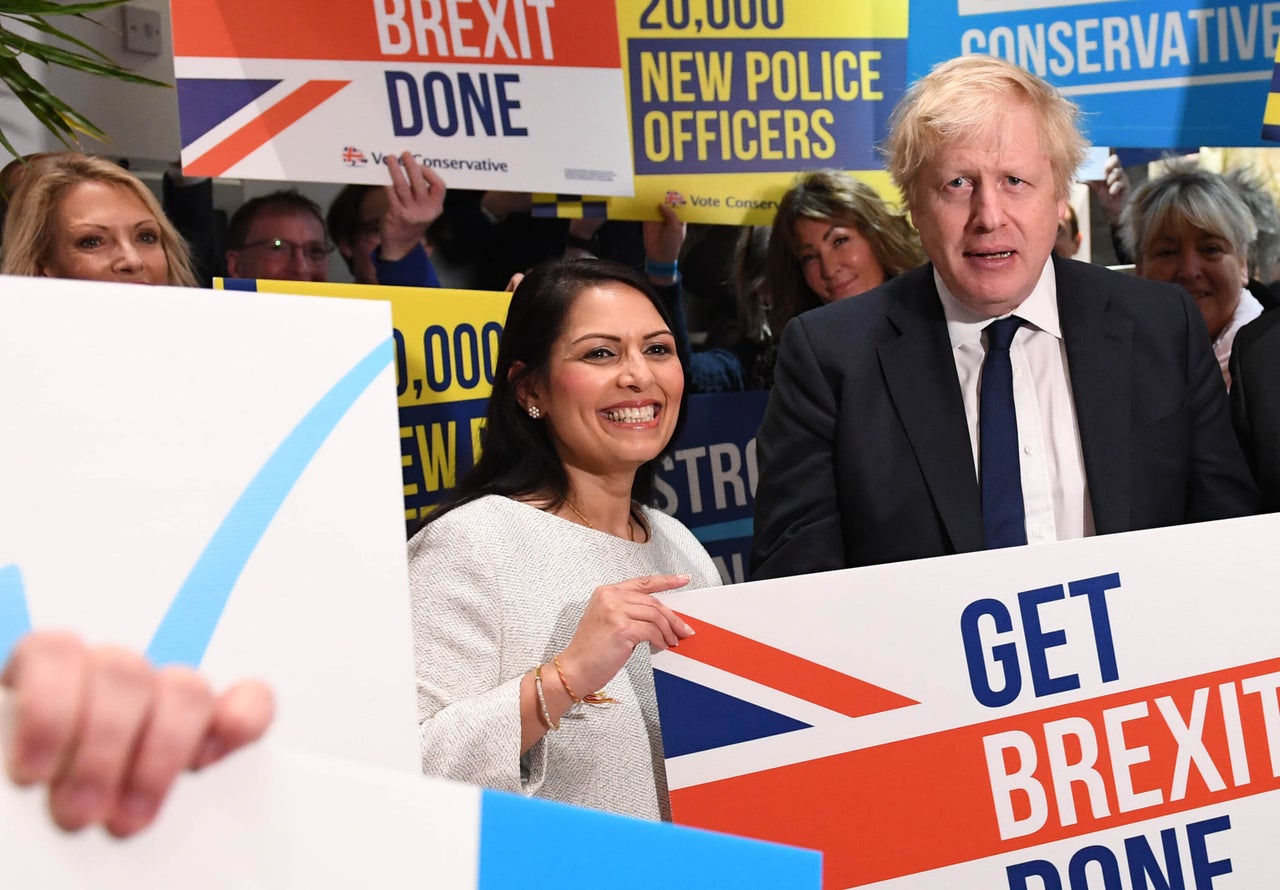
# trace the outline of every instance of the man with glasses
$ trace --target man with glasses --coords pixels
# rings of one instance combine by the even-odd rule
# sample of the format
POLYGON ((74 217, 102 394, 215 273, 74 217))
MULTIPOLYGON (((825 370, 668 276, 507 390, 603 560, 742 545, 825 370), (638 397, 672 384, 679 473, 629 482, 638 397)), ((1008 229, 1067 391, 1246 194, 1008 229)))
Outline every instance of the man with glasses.
MULTIPOLYGON (((226 260, 228 277, 301 281, 327 281, 328 259, 333 250, 319 205, 292 188, 253 198, 238 209, 228 224, 226 260)), ((392 285, 440 286, 421 242, 426 229, 442 212, 446 188, 439 176, 406 153, 399 158, 387 158, 392 185, 385 190, 389 201, 380 221, 381 241, 371 257, 378 284, 392 285)))
POLYGON ((251 199, 238 209, 228 225, 227 276, 235 278, 268 279, 303 281, 325 281, 327 277, 327 260, 332 250, 319 207, 294 189, 278 191, 251 199))

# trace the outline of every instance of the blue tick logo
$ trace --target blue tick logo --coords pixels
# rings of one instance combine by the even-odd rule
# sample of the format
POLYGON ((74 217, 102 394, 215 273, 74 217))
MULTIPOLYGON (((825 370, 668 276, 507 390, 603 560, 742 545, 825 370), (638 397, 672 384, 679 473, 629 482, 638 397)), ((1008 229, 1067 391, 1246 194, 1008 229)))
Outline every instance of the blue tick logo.
MULTIPOLYGON (((254 476, 218 527, 175 596, 147 648, 147 657, 156 665, 179 663, 195 666, 200 663, 243 568, 294 485, 338 423, 378 375, 394 361, 394 346, 391 337, 379 344, 335 384, 298 423, 254 476)), ((16 641, 32 628, 21 571, 18 565, 0 566, 0 665, 5 664, 16 641)))

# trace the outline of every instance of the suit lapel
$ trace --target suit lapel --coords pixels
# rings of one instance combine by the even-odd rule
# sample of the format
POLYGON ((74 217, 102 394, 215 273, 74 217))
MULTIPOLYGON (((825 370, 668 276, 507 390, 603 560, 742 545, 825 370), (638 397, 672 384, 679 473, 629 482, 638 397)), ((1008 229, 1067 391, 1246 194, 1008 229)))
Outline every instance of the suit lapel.
POLYGON ((1130 450, 1132 322, 1109 309, 1113 285, 1100 276, 1086 275, 1078 263, 1055 260, 1059 314, 1067 354, 1077 420, 1095 528, 1098 534, 1127 530, 1130 526, 1131 475, 1130 450))
POLYGON ((881 344, 877 351, 889 394, 903 425, 939 515, 956 552, 980 550, 983 544, 980 495, 974 470, 974 459, 961 395, 942 309, 933 281, 931 264, 903 276, 887 315, 901 336, 881 344))

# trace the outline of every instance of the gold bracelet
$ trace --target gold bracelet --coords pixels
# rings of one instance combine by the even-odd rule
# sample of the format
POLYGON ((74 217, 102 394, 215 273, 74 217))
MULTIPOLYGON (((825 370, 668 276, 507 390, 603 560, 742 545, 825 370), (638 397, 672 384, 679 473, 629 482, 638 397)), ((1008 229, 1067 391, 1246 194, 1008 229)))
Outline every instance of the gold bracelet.
POLYGON ((550 717, 549 711, 545 700, 542 682, 541 669, 542 665, 538 665, 535 669, 534 674, 535 691, 537 700, 545 727, 549 730, 559 730, 559 723, 553 723, 550 717))
POLYGON ((578 704, 596 705, 617 703, 616 699, 610 697, 602 690, 591 693, 584 697, 578 697, 567 681, 558 660, 558 655, 552 658, 560 681, 571 700, 578 704))

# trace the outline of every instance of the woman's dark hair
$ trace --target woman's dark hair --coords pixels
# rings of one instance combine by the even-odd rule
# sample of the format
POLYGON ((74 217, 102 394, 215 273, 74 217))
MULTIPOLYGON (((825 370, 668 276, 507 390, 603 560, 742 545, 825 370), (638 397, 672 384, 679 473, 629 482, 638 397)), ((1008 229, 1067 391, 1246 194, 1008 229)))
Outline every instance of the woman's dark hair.
MULTIPOLYGON (((460 506, 489 494, 518 498, 549 496, 545 507, 558 508, 568 493, 568 479, 545 422, 530 418, 516 397, 521 380, 544 378, 550 365, 550 348, 562 332, 577 297, 588 288, 620 284, 644 294, 670 329, 673 320, 658 294, 645 277, 629 267, 600 259, 557 259, 538 265, 524 277, 513 295, 501 337, 492 391, 488 402, 481 457, 459 484, 411 533, 460 506), (515 363, 524 363, 517 375, 510 374, 515 363)), ((662 454, 638 468, 631 498, 642 505, 652 503, 655 476, 662 454)), ((686 418, 686 400, 682 398, 672 439, 677 438, 686 418)), ((687 371, 688 357, 676 338, 681 367, 687 371)))

